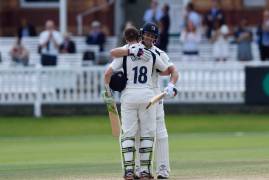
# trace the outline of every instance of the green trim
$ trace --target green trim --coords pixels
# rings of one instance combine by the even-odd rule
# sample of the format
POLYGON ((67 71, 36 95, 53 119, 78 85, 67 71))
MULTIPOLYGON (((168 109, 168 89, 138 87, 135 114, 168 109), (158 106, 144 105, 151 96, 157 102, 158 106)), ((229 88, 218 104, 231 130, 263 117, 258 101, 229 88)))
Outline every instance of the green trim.
POLYGON ((139 148, 139 153, 150 153, 154 150, 153 149, 152 147, 146 147, 144 148, 139 148))
POLYGON ((140 165, 143 166, 150 166, 151 164, 151 160, 140 160, 140 165))
POLYGON ((124 167, 130 166, 134 166, 135 165, 135 161, 133 160, 131 161, 124 161, 124 167))
POLYGON ((122 148, 122 153, 135 152, 136 151, 135 147, 124 147, 126 148, 122 148))
POLYGON ((128 140, 135 141, 135 137, 124 137, 126 138, 123 138, 122 137, 121 142, 128 140))
POLYGON ((263 84, 263 90, 266 95, 269 96, 269 73, 267 73, 264 78, 263 81, 262 86, 263 84))
POLYGON ((153 141, 154 141, 154 137, 140 137, 140 141, 146 140, 153 141))

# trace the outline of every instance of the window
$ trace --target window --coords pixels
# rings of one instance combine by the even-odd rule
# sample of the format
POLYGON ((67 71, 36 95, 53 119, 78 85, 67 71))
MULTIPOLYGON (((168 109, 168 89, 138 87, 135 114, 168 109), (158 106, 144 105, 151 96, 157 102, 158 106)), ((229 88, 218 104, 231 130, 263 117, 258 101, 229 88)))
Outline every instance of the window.
POLYGON ((59 1, 61 0, 20 0, 20 3, 21 7, 26 8, 58 8, 59 6, 59 1))
POLYGON ((244 0, 243 2, 245 7, 251 7, 249 8, 258 7, 265 7, 266 5, 266 0, 244 0))

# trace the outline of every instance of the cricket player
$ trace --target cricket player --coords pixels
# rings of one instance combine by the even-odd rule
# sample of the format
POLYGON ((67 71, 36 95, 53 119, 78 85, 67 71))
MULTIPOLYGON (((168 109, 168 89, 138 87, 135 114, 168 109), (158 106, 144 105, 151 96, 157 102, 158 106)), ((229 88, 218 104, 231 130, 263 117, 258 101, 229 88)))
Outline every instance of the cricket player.
MULTIPOLYGON (((173 64, 166 53, 155 46, 154 45, 158 37, 158 28, 155 24, 151 23, 146 23, 143 27, 141 31, 142 40, 142 44, 144 44, 146 48, 150 49, 152 52, 156 53, 156 55, 160 57, 163 62, 168 65, 168 69, 164 72, 160 73, 156 68, 153 72, 153 85, 155 94, 160 94, 159 75, 170 75, 170 81, 168 85, 165 89, 168 97, 173 97, 177 94, 173 90, 178 79, 178 73, 175 66, 173 64)), ((165 123, 163 103, 161 102, 157 105, 156 120, 157 125, 156 140, 155 152, 156 162, 156 171, 158 179, 168 179, 170 171, 169 154, 168 135, 165 123)), ((111 50, 111 56, 116 57, 124 56, 129 52, 127 52, 121 48, 116 48, 111 50)), ((137 171, 139 171, 139 161, 136 161, 137 166, 137 171)), ((138 160, 140 158, 135 158, 138 160)), ((136 173, 137 175, 140 173, 136 173)))
MULTIPOLYGON (((151 98, 155 95, 152 82, 152 73, 156 68, 163 72, 167 70, 168 66, 162 62, 158 56, 148 50, 144 49, 144 45, 138 44, 139 31, 134 28, 129 28, 125 30, 124 35, 128 43, 125 47, 128 51, 128 55, 136 55, 134 56, 125 56, 113 61, 109 66, 105 73, 105 86, 108 88, 112 74, 122 68, 127 78, 126 88, 121 92, 121 103, 122 131, 120 139, 121 143, 122 161, 124 172, 124 179, 129 180, 133 180, 135 174, 134 170, 135 166, 135 137, 139 128, 140 143, 139 147, 140 161, 140 166, 141 170, 140 174, 140 178, 145 180, 153 178, 151 170, 153 146, 154 145, 156 130, 156 105, 148 109, 146 107, 151 98), (146 54, 151 54, 151 56, 146 56, 146 54)), ((104 99, 109 101, 109 97, 105 97, 104 99)))

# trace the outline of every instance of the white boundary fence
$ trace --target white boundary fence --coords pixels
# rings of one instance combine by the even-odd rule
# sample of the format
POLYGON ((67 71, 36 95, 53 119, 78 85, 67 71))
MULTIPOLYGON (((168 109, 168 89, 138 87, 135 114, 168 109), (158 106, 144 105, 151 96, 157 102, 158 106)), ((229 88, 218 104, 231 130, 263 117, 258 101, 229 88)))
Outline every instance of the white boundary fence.
MULTIPOLYGON (((37 117, 42 115, 41 104, 88 104, 103 103, 100 93, 104 89, 103 81, 104 71, 106 67, 102 66, 93 66, 89 67, 79 67, 75 68, 67 67, 18 67, 14 68, 10 67, 0 67, 0 104, 34 104, 34 112, 37 117)), ((223 63, 207 62, 186 63, 180 62, 176 64, 181 77, 178 83, 179 95, 175 99, 165 100, 166 103, 244 103, 245 83, 245 74, 244 69, 246 65, 256 65, 252 63, 249 64, 237 62, 228 62, 223 63)), ((165 87, 169 79, 168 77, 163 77, 161 81, 161 89, 165 87)), ((119 97, 117 94, 117 101, 119 101, 119 97)))

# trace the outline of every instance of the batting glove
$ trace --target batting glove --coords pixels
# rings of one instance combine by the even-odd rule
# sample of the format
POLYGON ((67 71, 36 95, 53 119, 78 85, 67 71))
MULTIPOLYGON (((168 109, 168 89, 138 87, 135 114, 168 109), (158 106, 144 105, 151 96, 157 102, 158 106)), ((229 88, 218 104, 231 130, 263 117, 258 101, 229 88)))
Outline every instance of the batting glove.
POLYGON ((177 94, 177 89, 176 89, 174 84, 170 82, 169 81, 168 85, 164 90, 166 93, 166 97, 169 98, 174 98, 177 94))
POLYGON ((113 96, 109 96, 107 92, 108 91, 102 91, 102 93, 101 94, 103 99, 106 104, 109 104, 114 102, 113 96))
POLYGON ((131 45, 128 49, 128 54, 129 56, 133 56, 140 57, 142 54, 143 56, 143 46, 140 44, 135 44, 131 45))
POLYGON ((152 52, 149 50, 144 48, 143 51, 143 53, 140 57, 141 60, 145 61, 149 61, 152 57, 152 52))

